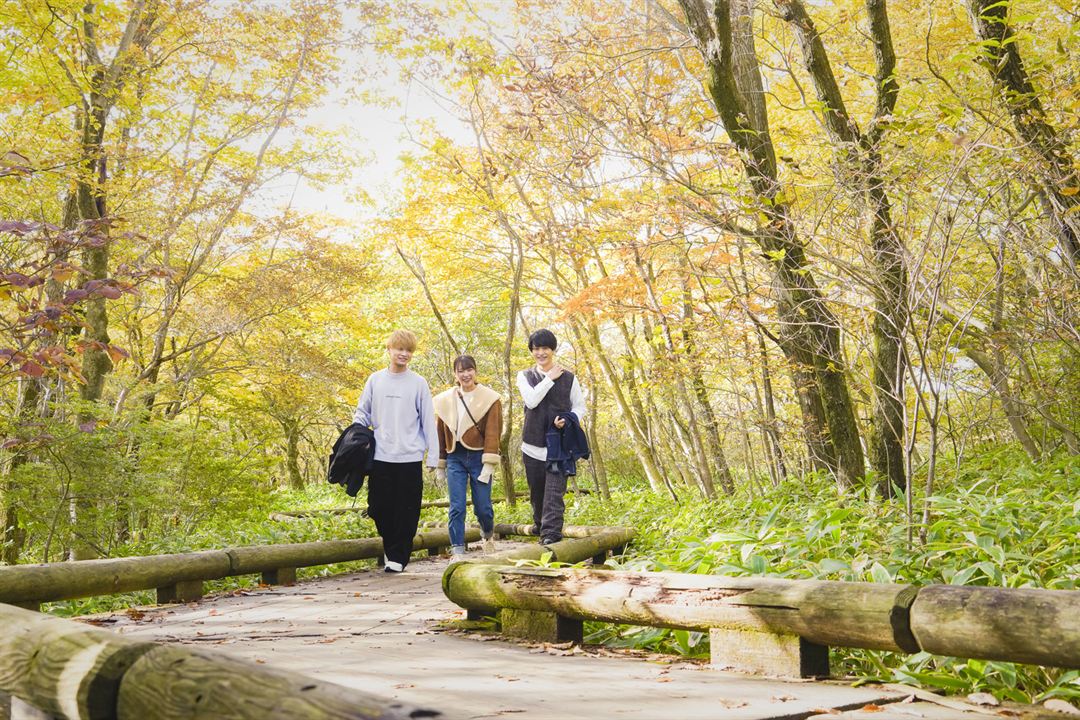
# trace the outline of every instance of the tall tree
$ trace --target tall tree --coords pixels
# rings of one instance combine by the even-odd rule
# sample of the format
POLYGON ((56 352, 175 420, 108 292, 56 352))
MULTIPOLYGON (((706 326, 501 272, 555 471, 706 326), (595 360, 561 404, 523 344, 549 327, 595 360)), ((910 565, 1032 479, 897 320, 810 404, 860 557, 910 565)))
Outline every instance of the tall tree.
POLYGON ((817 285, 802 242, 791 217, 789 203, 778 177, 776 157, 767 121, 757 126, 764 114, 753 107, 763 101, 757 91, 761 81, 755 58, 745 51, 745 33, 736 34, 733 29, 746 27, 745 16, 728 0, 715 0, 711 13, 704 0, 678 0, 693 39, 705 62, 707 88, 729 138, 740 152, 741 163, 764 218, 755 237, 773 273, 780 324, 779 341, 791 365, 812 456, 832 469, 843 488, 856 484, 864 474, 864 458, 847 375, 839 323, 817 285), (743 50, 736 55, 736 46, 743 50))
POLYGON ((773 0, 783 19, 795 29, 806 69, 810 75, 826 129, 834 145, 842 182, 859 195, 869 209, 871 257, 874 269, 873 366, 872 376, 874 421, 868 442, 870 465, 878 473, 880 494, 890 497, 894 487, 905 493, 908 485, 904 459, 905 417, 905 362, 904 335, 908 322, 908 285, 904 245, 894 223, 882 158, 881 144, 896 106, 899 89, 896 73, 896 60, 885 0, 867 0, 866 5, 876 65, 874 80, 875 101, 873 114, 864 132, 849 112, 821 36, 801 0, 773 0))

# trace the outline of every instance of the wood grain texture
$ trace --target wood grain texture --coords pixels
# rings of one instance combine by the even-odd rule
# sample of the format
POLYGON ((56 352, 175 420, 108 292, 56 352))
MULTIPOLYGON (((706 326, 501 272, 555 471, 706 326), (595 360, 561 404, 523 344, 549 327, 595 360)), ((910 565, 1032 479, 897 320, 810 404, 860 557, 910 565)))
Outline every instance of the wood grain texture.
POLYGON ((444 592, 459 606, 475 609, 509 608, 551 611, 568 618, 700 630, 719 627, 778 633, 792 633, 816 644, 894 650, 903 650, 896 639, 893 624, 898 598, 911 591, 905 585, 786 580, 771 578, 741 578, 673 573, 638 573, 598 570, 509 567, 477 562, 452 565, 443 576, 444 592))
POLYGON ((81 624, 0 604, 0 625, 6 629, 0 636, 0 690, 15 696, 51 715, 68 718, 114 718, 119 681, 128 667, 142 654, 154 647, 152 643, 134 641, 81 624))

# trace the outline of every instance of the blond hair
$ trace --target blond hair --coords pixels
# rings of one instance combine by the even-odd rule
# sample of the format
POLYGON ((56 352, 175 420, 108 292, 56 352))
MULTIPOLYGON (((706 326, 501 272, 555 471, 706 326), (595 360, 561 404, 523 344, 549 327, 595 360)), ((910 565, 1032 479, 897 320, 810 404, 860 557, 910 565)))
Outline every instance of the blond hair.
POLYGON ((386 340, 386 348, 397 348, 406 350, 410 352, 415 352, 417 345, 417 339, 414 333, 408 330, 395 329, 386 340))

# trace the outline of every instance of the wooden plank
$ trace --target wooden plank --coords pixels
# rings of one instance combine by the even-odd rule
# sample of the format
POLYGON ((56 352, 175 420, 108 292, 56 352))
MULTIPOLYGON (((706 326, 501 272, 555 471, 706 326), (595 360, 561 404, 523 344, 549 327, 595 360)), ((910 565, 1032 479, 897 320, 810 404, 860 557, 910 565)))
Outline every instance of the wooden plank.
POLYGON ((464 616, 438 589, 447 561, 417 557, 401 576, 369 571, 314 579, 290 590, 253 591, 253 595, 216 597, 193 607, 180 606, 161 616, 136 621, 121 613, 114 614, 125 634, 144 638, 157 637, 193 646, 228 650, 230 655, 266 662, 262 667, 287 668, 370 692, 455 712, 461 717, 524 720, 569 720, 575 718, 646 720, 669 717, 684 720, 756 720, 804 717, 815 709, 868 704, 905 696, 877 688, 802 682, 795 683, 719 671, 672 656, 669 663, 596 647, 550 647, 504 642, 479 633, 468 638, 442 624, 464 616))
POLYGON ((910 612, 912 631, 921 648, 927 652, 958 657, 1011 661, 1076 669, 1080 667, 1080 592, 1073 590, 1050 590, 1023 588, 997 588, 936 585, 921 588, 910 612))
POLYGON ((119 720, 189 720, 194 718, 248 720, 404 720, 414 718, 446 718, 442 712, 395 701, 294 673, 278 671, 243 660, 175 646, 158 646, 143 656, 128 670, 121 685, 117 708, 119 720))

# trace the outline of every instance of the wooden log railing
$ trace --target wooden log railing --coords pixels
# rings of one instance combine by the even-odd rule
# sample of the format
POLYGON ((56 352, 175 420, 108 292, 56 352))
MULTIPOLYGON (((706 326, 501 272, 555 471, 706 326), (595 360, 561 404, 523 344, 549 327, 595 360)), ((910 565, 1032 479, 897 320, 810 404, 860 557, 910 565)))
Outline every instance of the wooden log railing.
MULTIPOLYGON (((346 515, 358 513, 362 516, 367 516, 367 506, 351 506, 345 507, 315 509, 296 511, 282 511, 269 514, 270 520, 281 521, 291 521, 299 519, 329 515, 346 515)), ((449 500, 436 500, 421 502, 421 509, 438 508, 448 508, 450 504, 449 500)), ((505 498, 498 497, 490 499, 493 504, 505 502, 505 498)), ((471 500, 466 500, 466 505, 471 507, 471 500)))
POLYGON ((766 674, 805 676, 828 675, 828 645, 1017 662, 1080 669, 1080 591, 931 585, 925 586, 621 571, 594 569, 517 567, 483 561, 452 564, 443 575, 443 589, 448 598, 471 613, 508 615, 514 630, 575 633, 574 623, 591 620, 710 632, 713 663, 766 674))
MULTIPOLYGON (((265 584, 290 584, 295 581, 297 568, 360 560, 382 558, 383 546, 380 538, 360 539, 250 546, 177 554, 76 561, 31 565, 0 566, 0 602, 36 609, 39 603, 151 589, 156 589, 159 603, 196 600, 202 596, 204 581, 234 576, 260 573, 265 584)), ((443 528, 422 532, 414 537, 413 550, 437 551, 450 545, 448 531, 443 528)), ((474 542, 480 539, 480 530, 467 529, 466 539, 474 542)))
POLYGON ((0 675, 0 705, 6 704, 10 718, 65 718, 71 720, 174 720, 198 718, 257 720, 268 718, 307 720, 398 720, 447 717, 440 711, 408 704, 287 671, 279 670, 205 650, 134 640, 83 624, 0 604, 0 675))

